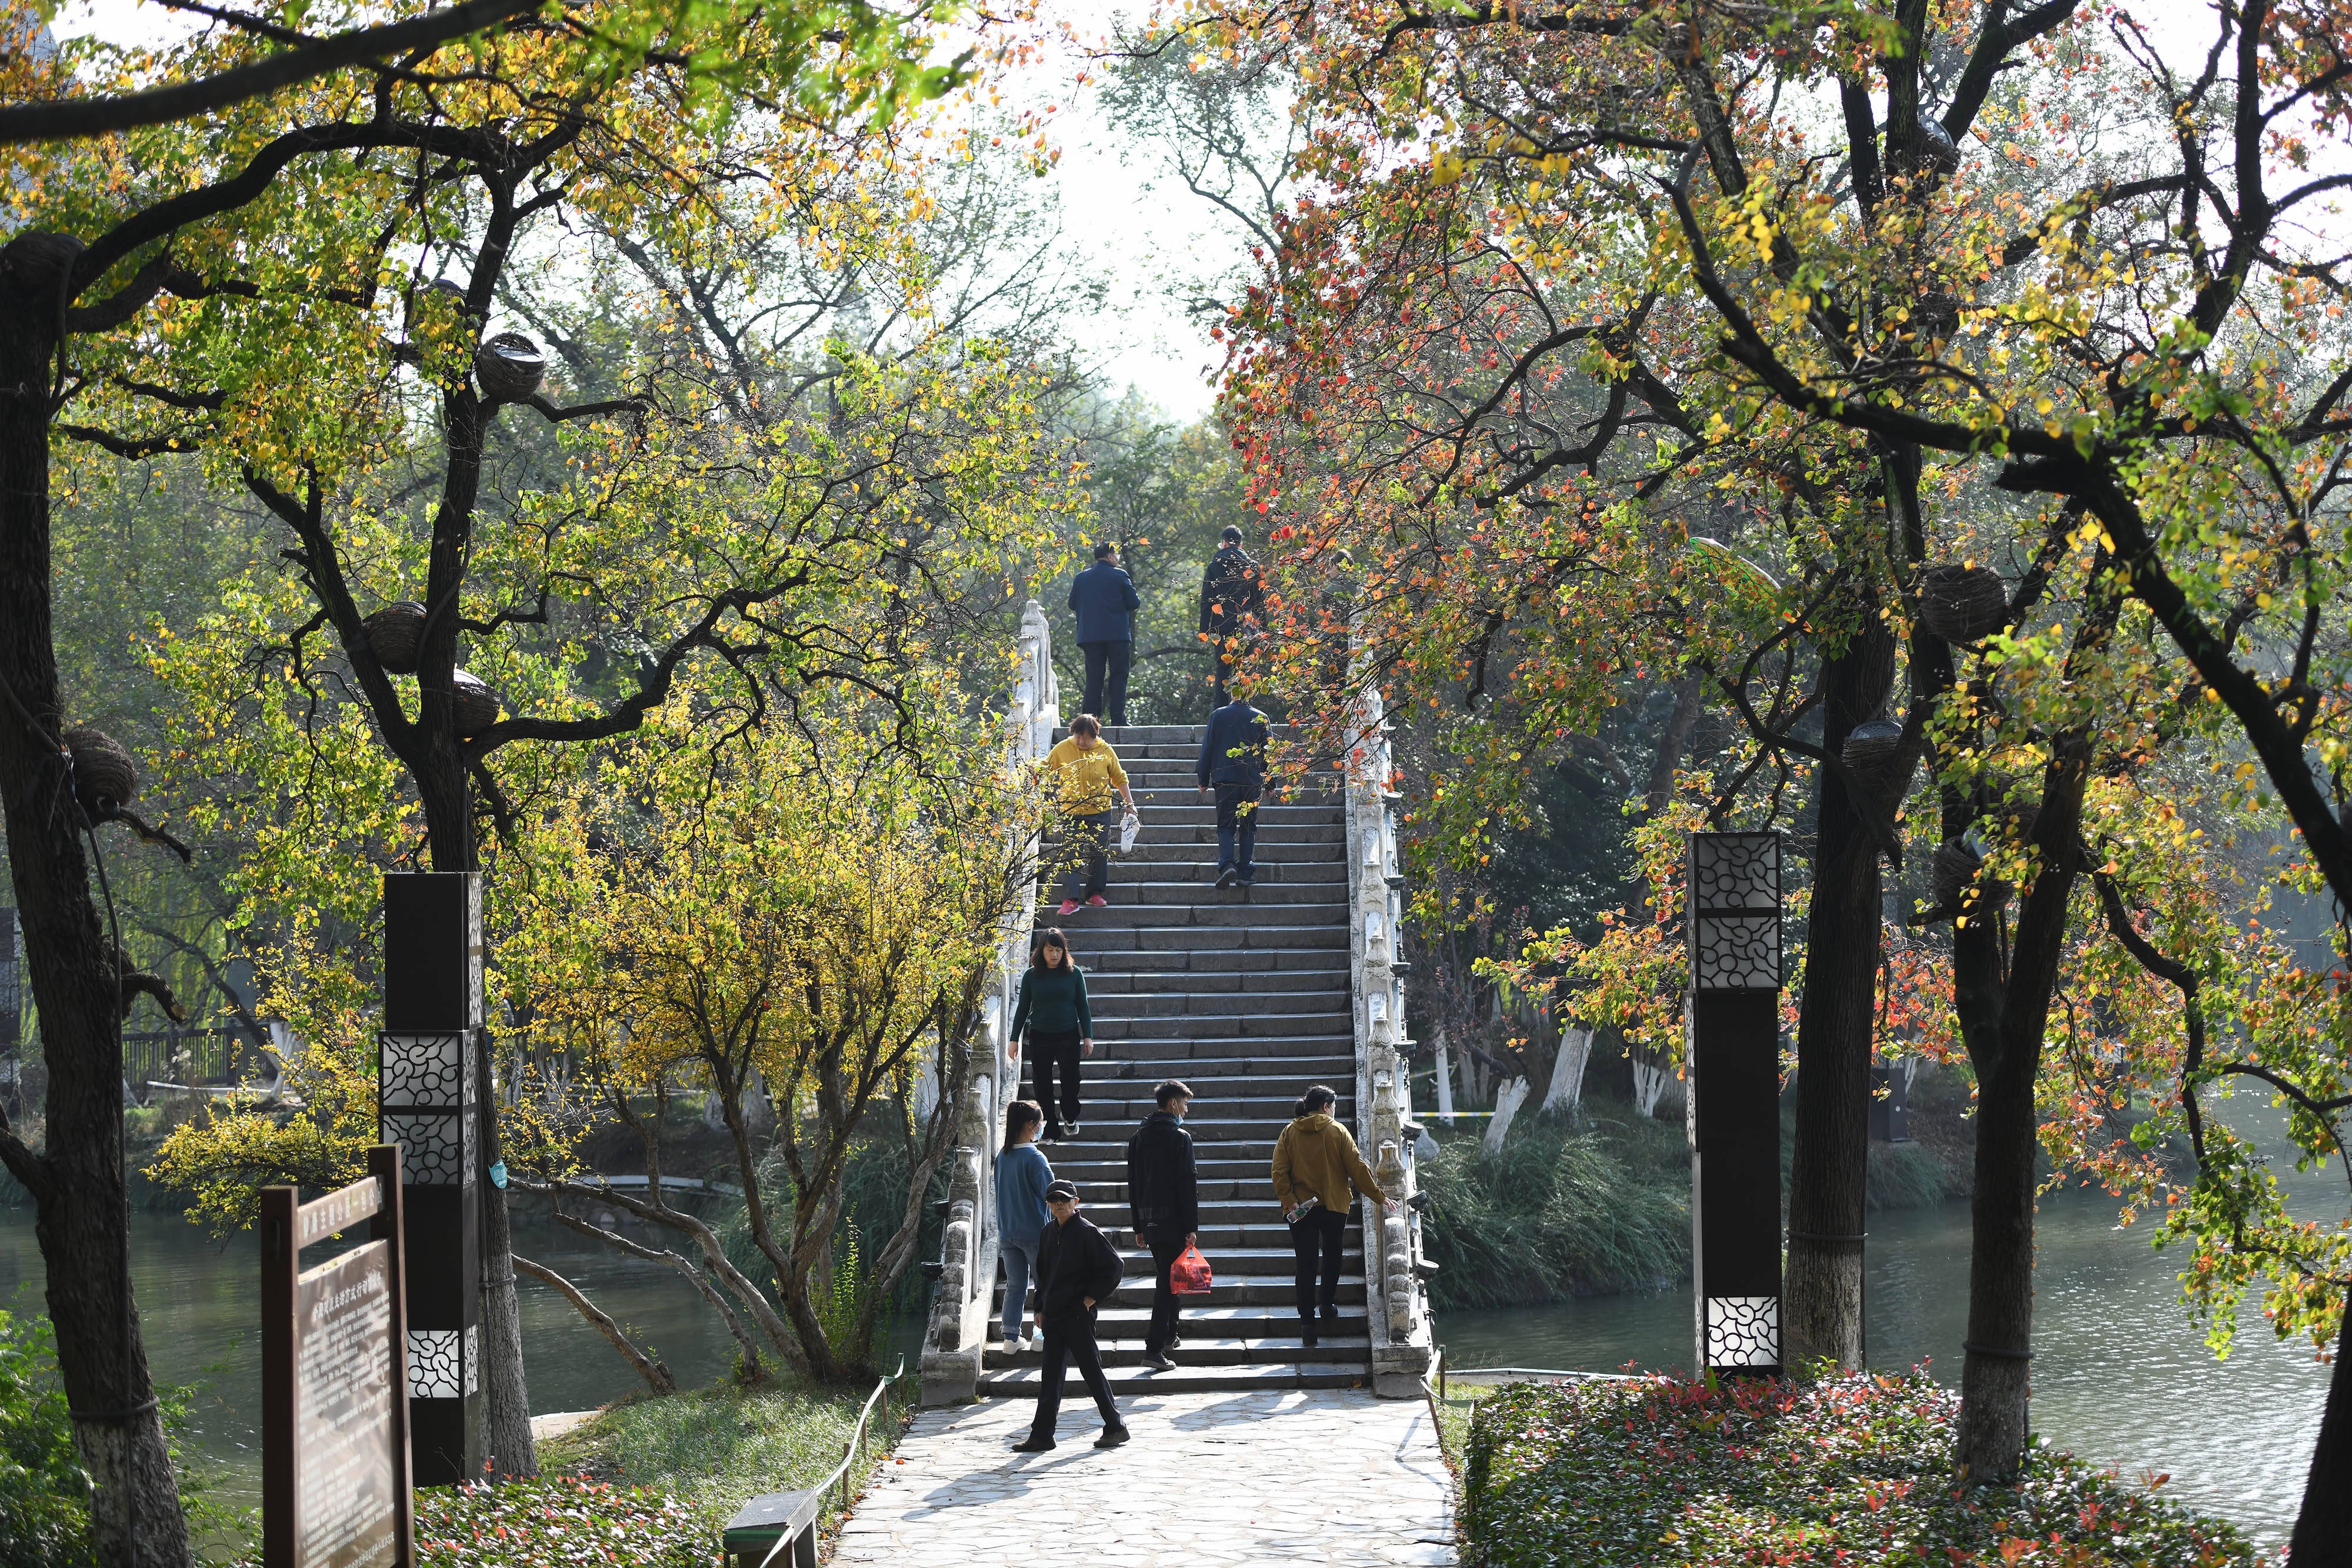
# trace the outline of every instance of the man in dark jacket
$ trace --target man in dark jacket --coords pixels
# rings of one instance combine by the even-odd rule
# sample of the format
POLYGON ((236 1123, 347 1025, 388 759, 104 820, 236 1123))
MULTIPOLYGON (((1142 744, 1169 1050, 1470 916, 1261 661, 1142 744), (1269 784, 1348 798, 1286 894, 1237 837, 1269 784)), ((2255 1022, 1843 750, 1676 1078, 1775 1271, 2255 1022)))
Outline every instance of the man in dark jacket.
POLYGON ((1079 1216, 1076 1187, 1066 1179, 1048 1184, 1045 1195, 1051 1221, 1041 1235, 1036 1261, 1036 1317, 1043 1337, 1043 1361, 1037 1408, 1030 1434, 1013 1451, 1028 1453, 1051 1450, 1067 1364, 1074 1361, 1096 1401, 1105 1427, 1095 1447, 1114 1448, 1130 1437, 1118 1412, 1101 1364, 1095 1330, 1095 1310, 1116 1291, 1123 1277, 1123 1263, 1112 1243, 1090 1222, 1079 1216))
POLYGON ((1227 526, 1221 535, 1221 546, 1204 570, 1201 594, 1200 633, 1213 643, 1217 658, 1214 680, 1215 707, 1224 706, 1237 642, 1250 634, 1264 609, 1265 591, 1259 565, 1242 549, 1242 534, 1238 527, 1227 526))
POLYGON ((1192 1141, 1181 1125, 1192 1093, 1181 1081, 1168 1081, 1155 1090, 1156 1108, 1128 1144, 1127 1179, 1132 1222, 1139 1242, 1151 1251, 1155 1280, 1152 1314, 1145 1343, 1145 1362, 1155 1371, 1173 1370, 1175 1364, 1167 1353, 1178 1343, 1178 1301, 1171 1288, 1171 1269, 1175 1260, 1197 1242, 1198 1213, 1197 1173, 1192 1141))
POLYGON ((1095 547, 1096 565, 1076 575, 1069 592, 1068 606, 1076 615, 1076 637, 1085 659, 1086 694, 1083 710, 1113 726, 1124 726, 1126 689, 1132 660, 1133 634, 1132 612, 1139 607, 1139 597, 1129 574, 1118 564, 1117 546, 1106 541, 1095 547))
POLYGON ((1196 775, 1202 793, 1214 792, 1219 850, 1217 888, 1252 885, 1256 813, 1263 792, 1268 733, 1265 716, 1244 697, 1236 696, 1213 714, 1196 766, 1196 775))

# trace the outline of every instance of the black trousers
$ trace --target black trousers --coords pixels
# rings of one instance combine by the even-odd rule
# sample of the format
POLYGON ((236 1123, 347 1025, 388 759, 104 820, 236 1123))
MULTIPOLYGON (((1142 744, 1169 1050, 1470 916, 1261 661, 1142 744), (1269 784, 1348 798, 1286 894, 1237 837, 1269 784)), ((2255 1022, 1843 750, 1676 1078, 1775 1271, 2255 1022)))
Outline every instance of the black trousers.
POLYGON ((1067 1366, 1074 1364, 1094 1398, 1107 1430, 1122 1427, 1101 1362, 1091 1312, 1064 1321, 1046 1321, 1043 1325, 1043 1361, 1037 1406, 1030 1436, 1051 1441, 1056 1425, 1067 1366))
POLYGON ((1074 903, 1107 891, 1110 841, 1123 816, 1116 802, 1109 808, 1098 813, 1073 814, 1065 820, 1062 839, 1055 852, 1062 872, 1064 898, 1074 903))
POLYGON ((1187 1249, 1187 1233, 1164 1224, 1153 1224, 1145 1228, 1154 1265, 1154 1289, 1151 1317, 1145 1342, 1146 1354, 1161 1352, 1177 1337, 1180 1300, 1171 1289, 1171 1265, 1187 1249))
POLYGON ((1134 647, 1131 640, 1081 643, 1085 669, 1086 693, 1083 712, 1096 716, 1103 724, 1124 727, 1126 695, 1134 647))
POLYGON ((1233 866, 1244 880, 1251 877, 1254 868, 1254 849, 1257 828, 1257 812, 1262 792, 1262 783, 1219 783, 1214 785, 1220 870, 1233 866))
POLYGON ((1297 1312, 1301 1318, 1314 1317, 1319 1262, 1320 1305, 1327 1309, 1335 1307, 1348 1221, 1347 1214, 1318 1207, 1289 1227, 1294 1251, 1297 1312))
POLYGON ((1066 1123, 1076 1123, 1081 1119, 1080 1062, 1082 1036, 1080 1030, 1047 1031, 1031 1029, 1024 1045, 1031 1067, 1032 1095, 1043 1110, 1048 1133, 1059 1135, 1066 1123), (1055 1076, 1060 1078, 1059 1101, 1055 1096, 1055 1076))

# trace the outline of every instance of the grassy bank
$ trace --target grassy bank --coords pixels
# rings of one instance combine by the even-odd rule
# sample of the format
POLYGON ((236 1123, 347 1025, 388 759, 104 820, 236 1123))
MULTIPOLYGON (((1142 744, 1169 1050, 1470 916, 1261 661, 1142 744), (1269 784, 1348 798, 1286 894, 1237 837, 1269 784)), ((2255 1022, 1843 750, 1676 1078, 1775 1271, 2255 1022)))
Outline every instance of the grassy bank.
POLYGON ((1465 1563, 1484 1568, 1576 1563, 1585 1568, 1722 1568, 1756 1563, 1935 1564, 1937 1568, 2251 1568, 2259 1559, 2239 1532, 2073 1457, 2037 1448, 2017 1485, 1971 1488, 1955 1484, 1950 1453, 1958 1397, 1926 1378, 1860 1375, 1801 1384, 1758 1380, 1715 1386, 1665 1378, 1552 1386, 1513 1385, 1479 1403, 1469 1421, 1462 1474, 1465 1563))
MULTIPOLYGON (((751 1496, 814 1486, 833 1470, 850 1438, 866 1389, 819 1389, 778 1379, 752 1390, 732 1385, 625 1400, 583 1427, 540 1445, 541 1481, 418 1494, 418 1557, 423 1568, 530 1568, 548 1563, 619 1563, 661 1568, 707 1568, 718 1553, 723 1524, 751 1496)), ((868 1449, 881 1455, 893 1444, 915 1391, 910 1382, 874 1415, 868 1449)))

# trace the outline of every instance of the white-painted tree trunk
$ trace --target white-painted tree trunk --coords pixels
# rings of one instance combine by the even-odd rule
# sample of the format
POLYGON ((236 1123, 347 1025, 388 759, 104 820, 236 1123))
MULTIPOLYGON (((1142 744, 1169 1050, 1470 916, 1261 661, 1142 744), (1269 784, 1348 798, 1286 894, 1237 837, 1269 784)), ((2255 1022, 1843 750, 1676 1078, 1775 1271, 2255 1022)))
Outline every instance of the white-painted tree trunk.
POLYGON ((1496 1108, 1485 1137, 1485 1150, 1489 1155, 1497 1155, 1502 1151, 1510 1124, 1531 1092, 1531 1087, 1526 1077, 1517 1077, 1502 1087, 1497 1094, 1496 1108))
POLYGON ((1590 1060, 1594 1030, 1571 1024, 1562 1029, 1549 1088, 1540 1108, 1543 1114, 1573 1110, 1580 1103, 1581 1086, 1590 1060))
POLYGON ((1443 1028, 1434 1032, 1433 1040, 1437 1113, 1444 1117, 1449 1127, 1454 1124, 1454 1106, 1452 1069, 1443 1028))
POLYGON ((1637 1055, 1631 1060, 1635 1089, 1635 1105, 1638 1113, 1645 1118, 1654 1115, 1669 1085, 1675 1082, 1671 1070, 1664 1066, 1644 1061, 1637 1055))

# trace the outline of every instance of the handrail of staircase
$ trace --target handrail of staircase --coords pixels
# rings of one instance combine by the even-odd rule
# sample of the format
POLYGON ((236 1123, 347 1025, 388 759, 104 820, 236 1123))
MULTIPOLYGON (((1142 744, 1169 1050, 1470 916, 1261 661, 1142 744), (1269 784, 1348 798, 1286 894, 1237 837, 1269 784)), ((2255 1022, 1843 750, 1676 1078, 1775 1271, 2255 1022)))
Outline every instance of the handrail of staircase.
POLYGON ((1373 1391, 1383 1397, 1416 1397, 1435 1348, 1415 1245, 1419 1218, 1409 1125, 1413 1124, 1404 1020, 1402 966, 1397 926, 1402 913, 1396 827, 1391 813, 1392 761, 1383 705, 1360 643, 1350 648, 1356 689, 1342 741, 1346 908, 1349 924, 1351 1013, 1356 1052, 1358 1138, 1385 1192, 1398 1202, 1386 1213, 1368 1209, 1365 1223, 1365 1270, 1373 1391))
MULTIPOLYGON (((999 923, 994 980, 986 1025, 985 1071, 977 1059, 959 1116, 961 1126, 953 1158, 939 1277, 919 1363, 925 1404, 954 1403, 975 1396, 984 1353, 983 1323, 997 1263, 993 1221, 993 1159, 1002 1123, 999 1107, 1018 1076, 1009 1084, 1004 1039, 1034 919, 1034 898, 1021 897, 999 923)), ((1007 727, 1006 768, 1016 778, 1050 751, 1060 718, 1058 683, 1053 665, 1050 627, 1042 606, 1032 598, 1022 615, 1007 727)), ((1034 871, 1034 862, 1024 865, 1024 880, 1034 871)))

